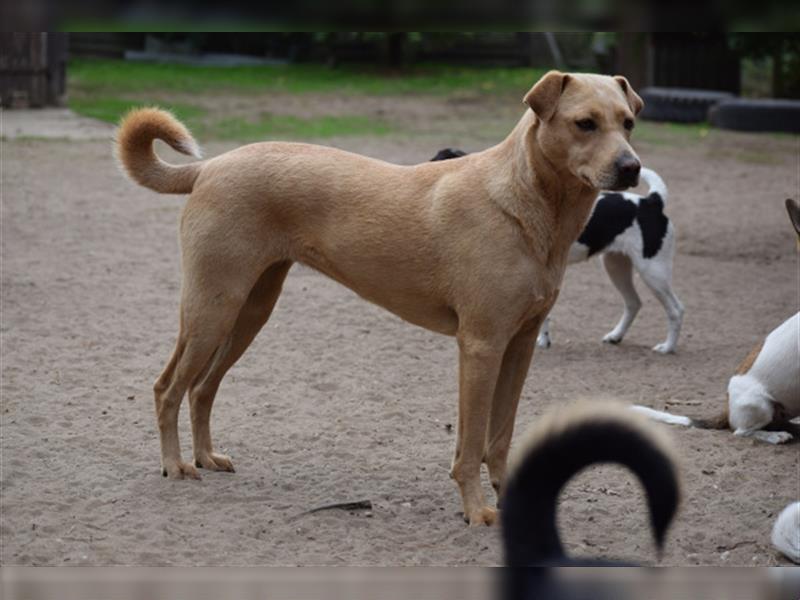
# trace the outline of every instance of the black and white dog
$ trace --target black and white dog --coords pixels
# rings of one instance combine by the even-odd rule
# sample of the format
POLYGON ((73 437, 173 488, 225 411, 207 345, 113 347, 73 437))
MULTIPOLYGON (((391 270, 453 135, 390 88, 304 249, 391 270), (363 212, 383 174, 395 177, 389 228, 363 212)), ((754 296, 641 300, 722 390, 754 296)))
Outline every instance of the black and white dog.
MULTIPOLYGON (((675 243, 674 227, 663 211, 668 195, 666 186, 660 176, 650 169, 642 168, 640 175, 650 188, 645 196, 629 192, 604 192, 599 195, 590 218, 578 240, 571 247, 568 260, 569 264, 583 261, 600 254, 609 277, 624 299, 624 313, 616 327, 603 338, 604 342, 616 344, 622 340, 641 307, 641 301, 633 283, 634 268, 663 306, 668 320, 668 338, 652 349, 663 354, 675 352, 685 309, 672 289, 672 265, 675 243)), ((549 321, 548 317, 542 325, 537 343, 541 347, 550 347, 549 321)), ((439 151, 432 160, 443 160, 465 156, 463 151, 448 148, 439 151)))

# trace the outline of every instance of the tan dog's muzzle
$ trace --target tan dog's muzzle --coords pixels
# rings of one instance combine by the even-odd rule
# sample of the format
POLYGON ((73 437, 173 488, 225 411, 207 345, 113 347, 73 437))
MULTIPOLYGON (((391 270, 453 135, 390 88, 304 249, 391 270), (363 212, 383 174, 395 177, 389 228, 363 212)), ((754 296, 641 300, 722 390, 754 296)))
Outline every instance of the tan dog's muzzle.
POLYGON ((623 190, 638 185, 641 166, 639 159, 631 153, 626 151, 619 156, 615 162, 616 180, 613 190, 623 190))

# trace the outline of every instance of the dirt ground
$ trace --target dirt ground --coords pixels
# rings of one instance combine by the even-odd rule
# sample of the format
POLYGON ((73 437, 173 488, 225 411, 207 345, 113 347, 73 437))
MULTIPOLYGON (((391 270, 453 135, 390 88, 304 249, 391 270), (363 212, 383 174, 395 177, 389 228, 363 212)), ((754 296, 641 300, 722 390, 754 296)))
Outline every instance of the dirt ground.
MULTIPOLYGON (((124 181, 114 165, 108 139, 28 139, 2 142, 2 504, 0 527, 3 565, 496 565, 502 560, 497 528, 466 528, 455 485, 447 476, 455 441, 447 426, 456 422, 456 349, 454 340, 411 326, 306 267, 294 266, 270 323, 224 381, 214 408, 213 433, 217 447, 233 457, 237 473, 204 473, 202 482, 162 479, 151 386, 169 356, 176 336, 180 270, 176 230, 183 199, 158 195, 124 181), (328 511, 297 517, 302 512, 327 503, 371 500, 372 511, 328 511)), ((695 140, 653 125, 636 145, 644 162, 661 173, 670 188, 668 211, 679 233, 673 284, 687 311, 678 354, 660 357, 649 349, 667 333, 663 309, 639 282, 644 307, 625 341, 617 348, 599 342, 620 315, 621 301, 596 260, 570 268, 552 318, 553 348, 537 351, 517 416, 518 433, 549 408, 584 398, 610 397, 699 416, 711 416, 723 406, 728 376, 756 342, 798 309, 798 255, 782 200, 799 192, 799 138, 713 132, 695 140)), ((800 497, 798 444, 773 447, 724 432, 667 428, 678 449, 686 494, 659 565, 786 565, 768 542, 773 521, 785 504, 800 497)), ((419 162, 447 145, 475 151, 499 140, 519 116, 519 100, 339 98, 335 106, 360 103, 410 126, 397 135, 324 140, 330 144, 400 163, 419 162)), ((569 552, 657 562, 639 483, 619 467, 604 466, 579 475, 563 493, 559 521, 569 552)), ((188 410, 183 406, 181 432, 184 456, 189 456, 188 410)), ((234 146, 206 143, 207 156, 234 146)), ((6 133, 14 128, 14 115, 5 113, 6 133)))

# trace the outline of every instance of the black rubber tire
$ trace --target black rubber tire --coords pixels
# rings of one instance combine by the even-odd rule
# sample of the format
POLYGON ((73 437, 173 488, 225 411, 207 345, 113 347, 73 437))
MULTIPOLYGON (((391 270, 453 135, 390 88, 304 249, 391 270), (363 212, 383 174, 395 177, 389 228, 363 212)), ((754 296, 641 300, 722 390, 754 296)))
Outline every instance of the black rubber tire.
POLYGON ((648 87, 641 90, 640 94, 645 104, 644 108, 639 116, 646 120, 691 123, 707 121, 709 108, 722 101, 734 98, 733 94, 719 91, 673 88, 648 87))
POLYGON ((711 108, 709 112, 709 120, 713 126, 725 129, 744 131, 752 131, 800 133, 800 101, 795 100, 769 99, 752 100, 748 99, 733 99, 722 102, 711 108))

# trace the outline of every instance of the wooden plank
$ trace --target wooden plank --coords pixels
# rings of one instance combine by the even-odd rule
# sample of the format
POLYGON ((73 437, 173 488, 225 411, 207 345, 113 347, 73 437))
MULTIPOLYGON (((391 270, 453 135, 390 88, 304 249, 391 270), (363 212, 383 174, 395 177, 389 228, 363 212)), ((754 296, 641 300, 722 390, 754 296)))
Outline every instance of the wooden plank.
POLYGON ((26 33, 0 33, 0 102, 3 106, 20 107, 41 107, 54 102, 59 84, 62 89, 58 96, 63 96, 63 77, 54 79, 53 74, 49 66, 49 54, 54 52, 49 43, 51 34, 42 32, 26 33))

